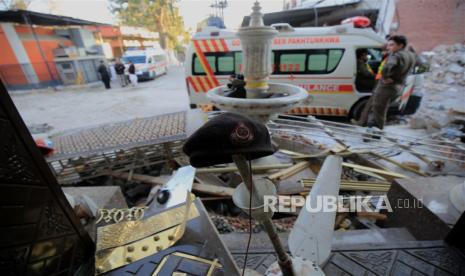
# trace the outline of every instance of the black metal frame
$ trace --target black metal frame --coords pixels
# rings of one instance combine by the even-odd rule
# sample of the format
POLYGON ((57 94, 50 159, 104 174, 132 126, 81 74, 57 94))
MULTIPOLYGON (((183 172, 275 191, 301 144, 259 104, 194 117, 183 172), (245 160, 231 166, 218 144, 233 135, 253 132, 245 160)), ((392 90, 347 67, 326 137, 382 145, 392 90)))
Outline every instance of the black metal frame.
POLYGON ((94 244, 90 237, 81 224, 70 205, 18 112, 5 87, 0 79, 0 199, 0 218, 0 275, 21 275, 31 273, 38 275, 75 274, 77 270, 91 259, 94 251, 94 244))

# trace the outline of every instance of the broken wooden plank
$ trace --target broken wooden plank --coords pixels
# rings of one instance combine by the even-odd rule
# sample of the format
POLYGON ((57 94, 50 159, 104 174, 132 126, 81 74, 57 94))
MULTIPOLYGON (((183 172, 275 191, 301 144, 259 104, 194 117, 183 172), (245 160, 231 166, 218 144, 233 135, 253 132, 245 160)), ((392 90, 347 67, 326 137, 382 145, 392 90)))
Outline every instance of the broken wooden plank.
MULTIPOLYGON (((163 185, 168 181, 169 177, 170 176, 153 176, 140 174, 136 174, 132 173, 131 178, 132 181, 142 182, 143 183, 155 185, 163 185)), ((116 178, 127 180, 130 174, 131 173, 123 172, 111 172, 110 175, 116 178)))
MULTIPOLYGON (((215 175, 211 174, 202 174, 196 173, 195 178, 196 181, 203 184, 209 184, 214 185, 227 187, 228 185, 223 181, 215 175)), ((186 166, 190 164, 188 160, 184 158, 175 158, 175 161, 181 166, 186 166)), ((198 172, 198 171, 199 170, 195 171, 198 172)))
POLYGON ((364 174, 366 175, 385 182, 386 178, 378 174, 371 172, 360 169, 356 169, 355 167, 354 171, 359 173, 364 174))
POLYGON ((360 165, 351 163, 343 162, 342 164, 343 166, 351 168, 380 174, 385 175, 391 176, 399 178, 408 178, 408 177, 402 174, 386 170, 374 168, 360 165))
POLYGON ((357 212, 357 217, 364 218, 366 218, 378 220, 385 220, 387 219, 387 215, 386 214, 382 214, 377 212, 372 212, 360 211, 362 212, 357 212))
POLYGON ((268 180, 269 179, 273 181, 280 181, 290 177, 290 176, 294 175, 299 172, 310 166, 310 163, 306 161, 303 161, 275 173, 268 176, 268 180))
MULTIPOLYGON (((234 166, 229 166, 227 167, 217 167, 203 168, 197 169, 196 173, 221 173, 236 172, 238 167, 234 166)), ((292 166, 293 164, 287 163, 289 164, 282 164, 262 165, 252 165, 252 171, 255 172, 260 171, 264 171, 276 169, 282 169, 287 168, 292 166)))
POLYGON ((192 189, 193 191, 211 195, 225 197, 232 197, 233 194, 235 189, 234 188, 218 186, 206 184, 196 183, 194 182, 192 189))
POLYGON ((419 171, 419 169, 413 167, 396 161, 388 157, 382 155, 375 152, 370 152, 370 154, 376 157, 384 160, 391 163, 396 165, 401 168, 417 174, 421 176, 428 176, 428 175, 424 173, 419 171))
MULTIPOLYGON (((387 182, 378 182, 362 181, 344 180, 345 179, 341 180, 341 184, 340 188, 341 190, 350 191, 362 191, 383 192, 387 192, 390 188, 391 184, 387 182)), ((306 187, 311 188, 315 182, 315 179, 302 179, 301 182, 305 188, 306 187)), ((308 194, 308 192, 305 192, 301 194, 308 194)))

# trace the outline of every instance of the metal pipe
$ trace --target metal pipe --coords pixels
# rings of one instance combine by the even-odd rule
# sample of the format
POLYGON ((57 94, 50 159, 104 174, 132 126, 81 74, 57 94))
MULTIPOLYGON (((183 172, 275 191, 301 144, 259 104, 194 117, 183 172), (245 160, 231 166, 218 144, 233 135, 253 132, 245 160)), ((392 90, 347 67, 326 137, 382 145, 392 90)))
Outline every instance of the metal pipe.
MULTIPOLYGON (((286 252, 280 240, 276 230, 272 222, 271 218, 267 217, 259 222, 263 225, 272 243, 273 247, 276 252, 278 259, 278 263, 281 269, 283 276, 294 276, 295 274, 292 265, 292 260, 286 252)), ((238 170, 241 175, 244 182, 249 191, 253 193, 255 199, 259 202, 262 200, 259 196, 257 189, 252 180, 252 173, 249 169, 246 158, 242 155, 233 155, 232 158, 236 164, 238 170)))
POLYGON ((56 81, 53 75, 50 67, 44 53, 39 41, 38 37, 30 21, 28 16, 24 13, 22 13, 23 20, 30 29, 31 31, 37 46, 42 58, 45 63, 47 70, 50 76, 52 81, 54 82, 56 81))

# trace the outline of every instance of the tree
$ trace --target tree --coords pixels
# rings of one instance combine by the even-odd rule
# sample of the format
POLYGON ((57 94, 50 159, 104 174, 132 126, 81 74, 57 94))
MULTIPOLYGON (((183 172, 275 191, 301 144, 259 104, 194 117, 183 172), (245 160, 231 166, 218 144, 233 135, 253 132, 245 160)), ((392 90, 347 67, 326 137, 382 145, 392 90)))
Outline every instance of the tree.
POLYGON ((132 26, 139 27, 143 27, 151 31, 158 32, 159 34, 161 48, 176 50, 183 41, 179 41, 178 38, 188 36, 188 34, 184 28, 184 24, 182 16, 180 16, 178 7, 174 6, 177 0, 110 0, 112 12, 116 13, 121 23, 132 26))
POLYGON ((28 7, 32 1, 33 0, 1 0, 1 2, 6 9, 18 9, 27 10, 28 7))

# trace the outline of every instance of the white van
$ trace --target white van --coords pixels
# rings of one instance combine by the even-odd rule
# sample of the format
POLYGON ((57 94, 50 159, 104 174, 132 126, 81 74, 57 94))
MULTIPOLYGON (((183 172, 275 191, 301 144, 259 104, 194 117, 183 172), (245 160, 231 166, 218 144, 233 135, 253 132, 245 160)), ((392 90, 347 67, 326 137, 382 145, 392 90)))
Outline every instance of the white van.
MULTIPOLYGON (((371 29, 360 29, 348 24, 328 27, 300 28, 294 28, 287 24, 275 24, 274 26, 279 32, 272 45, 273 72, 270 78, 270 82, 290 83, 305 88, 309 94, 307 100, 299 106, 289 111, 290 114, 303 115, 345 116, 353 118, 358 118, 364 105, 374 89, 364 90, 356 86, 356 53, 357 49, 366 49, 369 53, 369 64, 372 70, 376 73, 382 61, 381 50, 386 41, 371 29)), ((208 27, 195 35, 187 51, 185 66, 186 83, 192 108, 201 106, 205 111, 211 107, 206 96, 207 91, 217 86, 226 84, 231 74, 242 73, 242 55, 240 42, 235 32, 212 27, 208 27)), ((411 114, 415 112, 421 100, 421 94, 416 93, 416 86, 414 92, 410 91, 409 102, 403 110, 402 114, 411 114)), ((400 94, 399 101, 394 102, 390 110, 399 111, 400 94)))
POLYGON ((134 63, 138 80, 142 80, 153 79, 158 76, 167 73, 168 69, 168 59, 166 54, 164 50, 158 49, 149 48, 145 50, 130 50, 126 51, 122 57, 122 61, 128 66, 129 62, 133 62, 134 63))

